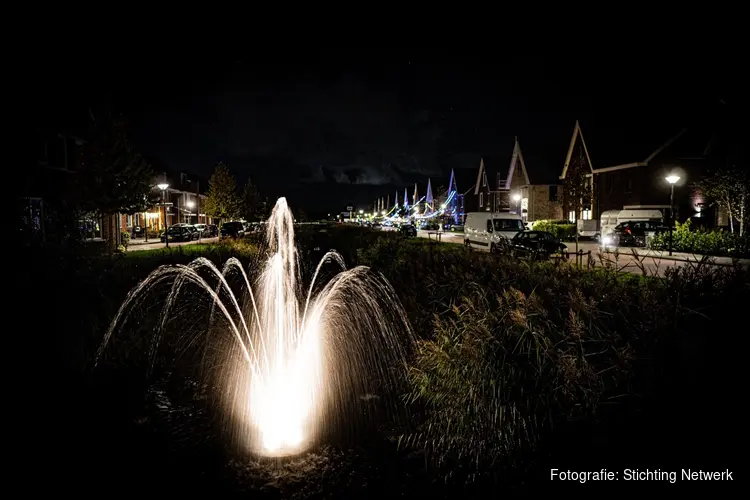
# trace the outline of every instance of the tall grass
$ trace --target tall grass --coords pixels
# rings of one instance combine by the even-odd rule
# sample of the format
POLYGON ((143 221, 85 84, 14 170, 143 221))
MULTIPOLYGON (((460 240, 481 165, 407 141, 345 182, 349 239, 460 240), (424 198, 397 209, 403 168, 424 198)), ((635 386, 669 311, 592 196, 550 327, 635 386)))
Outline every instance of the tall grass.
POLYGON ((622 274, 613 269, 582 270, 565 264, 519 262, 448 246, 429 247, 386 238, 359 253, 362 262, 373 265, 387 276, 401 294, 421 340, 409 374, 410 390, 405 399, 421 417, 402 437, 402 445, 424 450, 441 478, 472 479, 486 473, 492 475, 543 444, 539 442, 554 429, 576 422, 596 422, 616 412, 644 412, 654 401, 681 400, 690 387, 685 381, 699 382, 697 375, 710 366, 715 371, 711 377, 703 376, 703 385, 716 376, 725 384, 732 383, 725 369, 701 353, 708 351, 710 328, 722 328, 741 303, 750 303, 749 272, 739 268, 713 267, 703 264, 668 269, 663 278, 622 274))

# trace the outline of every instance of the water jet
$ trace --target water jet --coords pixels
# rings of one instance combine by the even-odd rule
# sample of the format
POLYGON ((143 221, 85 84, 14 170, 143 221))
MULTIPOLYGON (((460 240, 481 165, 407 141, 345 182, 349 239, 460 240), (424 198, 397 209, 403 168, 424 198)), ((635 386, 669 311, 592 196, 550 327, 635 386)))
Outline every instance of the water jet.
POLYGON ((148 350, 152 365, 166 349, 174 360, 191 350, 200 350, 201 372, 209 386, 214 388, 233 440, 260 455, 272 457, 289 456, 303 451, 326 434, 357 423, 366 405, 382 400, 395 405, 395 386, 402 382, 412 337, 410 327, 395 292, 385 278, 364 266, 347 269, 340 255, 330 250, 316 266, 306 290, 302 285, 302 267, 298 261, 292 214, 284 197, 278 200, 267 223, 265 256, 246 270, 238 260, 230 257, 221 270, 209 260, 201 257, 187 265, 161 266, 129 292, 108 329, 95 356, 98 363, 104 355, 108 345, 127 331, 129 326, 143 321, 143 304, 160 305, 148 350), (335 273, 328 281, 322 277, 333 266, 335 273), (179 317, 187 313, 192 319, 189 323, 179 317))

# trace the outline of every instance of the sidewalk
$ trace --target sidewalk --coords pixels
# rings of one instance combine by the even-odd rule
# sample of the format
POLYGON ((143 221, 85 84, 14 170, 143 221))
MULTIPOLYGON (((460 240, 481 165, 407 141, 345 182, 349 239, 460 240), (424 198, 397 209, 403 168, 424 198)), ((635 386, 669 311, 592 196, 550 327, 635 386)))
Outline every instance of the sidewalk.
POLYGON ((159 237, 153 237, 155 238, 150 238, 147 242, 144 238, 132 239, 132 237, 129 243, 129 246, 140 245, 146 244, 159 243, 160 241, 159 237))
POLYGON ((639 257, 648 257, 656 259, 682 261, 686 262, 699 263, 705 258, 711 263, 715 265, 721 265, 730 266, 737 262, 744 267, 750 267, 750 259, 734 259, 730 257, 718 256, 706 256, 698 254, 692 254, 680 252, 673 252, 671 257, 668 251, 644 249, 640 248, 629 247, 620 249, 620 254, 630 254, 634 250, 639 257))

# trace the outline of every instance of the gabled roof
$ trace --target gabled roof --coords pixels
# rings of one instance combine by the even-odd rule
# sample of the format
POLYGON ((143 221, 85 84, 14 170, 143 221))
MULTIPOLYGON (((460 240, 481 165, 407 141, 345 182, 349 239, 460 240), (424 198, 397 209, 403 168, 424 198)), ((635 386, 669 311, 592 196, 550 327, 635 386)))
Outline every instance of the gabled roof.
POLYGON ((474 194, 477 195, 479 194, 479 190, 482 185, 487 185, 487 177, 484 157, 480 157, 480 165, 478 173, 474 187, 474 194))
POLYGON ((566 157, 563 170, 560 179, 564 179, 566 175, 572 156, 576 142, 576 139, 580 138, 589 165, 593 173, 593 164, 590 157, 581 129, 581 128, 579 123, 577 119, 576 121, 566 157))
POLYGON ((505 185, 505 189, 510 189, 510 185, 516 168, 521 168, 523 175, 526 184, 530 184, 529 178, 520 146, 517 137, 516 137, 510 164, 507 175, 505 185))
POLYGON ((684 129, 679 132, 670 138, 649 154, 644 160, 605 167, 592 170, 593 173, 602 173, 606 172, 626 169, 643 166, 647 166, 650 162, 682 136, 688 129, 684 129))

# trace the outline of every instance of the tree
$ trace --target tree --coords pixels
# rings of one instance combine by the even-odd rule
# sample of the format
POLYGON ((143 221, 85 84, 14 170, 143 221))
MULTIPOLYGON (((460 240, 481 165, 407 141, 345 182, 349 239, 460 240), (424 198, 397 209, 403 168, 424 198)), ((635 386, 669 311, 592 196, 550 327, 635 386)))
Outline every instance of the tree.
POLYGON ((78 211, 101 215, 110 215, 119 213, 132 214, 145 211, 158 200, 157 194, 152 191, 152 179, 153 173, 150 165, 133 149, 128 140, 123 119, 99 120, 93 119, 88 141, 86 145, 81 169, 75 180, 75 191, 76 203, 78 211))
POLYGON ((245 219, 249 221, 253 221, 261 219, 262 215, 262 205, 263 201, 257 188, 249 178, 244 187, 242 195, 242 208, 245 219))
POLYGON ((209 188, 204 207, 207 214, 220 219, 220 220, 237 218, 241 213, 241 201, 237 193, 236 183, 227 166, 220 161, 216 166, 214 172, 209 180, 209 188))
MULTIPOLYGON (((566 202, 567 209, 574 211, 576 221, 579 219, 584 207, 591 205, 591 179, 588 175, 590 171, 583 156, 583 151, 579 148, 578 155, 569 165, 564 181, 564 195, 566 202)), ((578 252, 578 232, 576 229, 576 252, 578 252)))
POLYGON ((712 200, 712 204, 717 206, 726 211, 729 220, 730 232, 734 233, 734 221, 739 221, 739 236, 744 235, 745 221, 748 215, 748 205, 750 201, 750 178, 745 171, 733 168, 717 170, 713 175, 697 183, 696 187, 708 198, 712 200))

